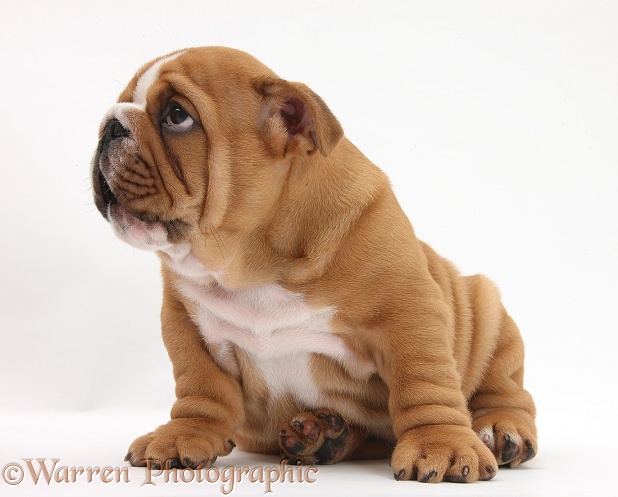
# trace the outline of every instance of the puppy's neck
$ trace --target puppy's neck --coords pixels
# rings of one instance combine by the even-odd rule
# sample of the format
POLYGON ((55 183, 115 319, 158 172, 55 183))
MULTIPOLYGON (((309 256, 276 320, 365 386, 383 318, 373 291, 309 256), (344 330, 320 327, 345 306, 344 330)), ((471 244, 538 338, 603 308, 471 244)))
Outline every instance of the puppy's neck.
POLYGON ((352 231, 355 223, 380 195, 389 188, 386 176, 351 143, 344 137, 327 158, 317 153, 296 160, 290 164, 290 171, 284 192, 265 233, 265 237, 273 252, 286 260, 287 274, 283 276, 291 282, 299 283, 322 275, 343 243, 352 231))

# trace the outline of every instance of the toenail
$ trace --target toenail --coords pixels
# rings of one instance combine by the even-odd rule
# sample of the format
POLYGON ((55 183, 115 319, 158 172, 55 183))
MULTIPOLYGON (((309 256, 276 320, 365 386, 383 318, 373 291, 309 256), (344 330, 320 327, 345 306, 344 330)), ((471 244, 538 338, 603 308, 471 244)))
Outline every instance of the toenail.
POLYGON ((443 479, 443 481, 447 482, 458 483, 467 483, 467 477, 465 476, 449 475, 445 475, 443 479))
POLYGON ((506 442, 503 448, 502 454, 501 458, 504 463, 508 462, 514 459, 520 453, 520 449, 516 443, 514 443, 508 435, 505 435, 506 442))
POLYGON ((462 469, 462 475, 467 477, 470 472, 470 468, 468 466, 464 466, 462 469))
POLYGON ((435 470, 431 470, 418 480, 419 482, 424 483, 428 482, 434 478, 436 477, 437 473, 435 470))
POLYGON ((403 468, 396 473, 394 473, 394 478, 398 481, 402 480, 405 473, 405 471, 403 468))
POLYGON ((492 479, 495 475, 496 471, 493 467, 489 465, 485 467, 485 471, 487 473, 483 475, 479 478, 483 481, 487 481, 492 479))
POLYGON ((531 459, 536 455, 535 451, 531 444, 530 440, 525 440, 526 452, 523 459, 522 458, 522 463, 531 459))

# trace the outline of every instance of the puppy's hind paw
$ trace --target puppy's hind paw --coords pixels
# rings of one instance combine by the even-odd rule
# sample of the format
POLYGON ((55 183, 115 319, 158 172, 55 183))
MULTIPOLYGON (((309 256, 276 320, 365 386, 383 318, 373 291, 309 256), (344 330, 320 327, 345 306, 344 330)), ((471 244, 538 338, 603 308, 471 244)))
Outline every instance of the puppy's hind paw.
POLYGON ((500 466, 514 468, 535 457, 538 449, 533 422, 529 417, 505 410, 498 410, 480 417, 473 422, 473 427, 481 441, 491 450, 500 466))
POLYGON ((292 464, 333 464, 343 460, 350 451, 351 445, 350 429, 347 423, 338 414, 324 410, 320 410, 312 412, 299 413, 288 423, 283 426, 280 432, 278 441, 283 459, 292 464))

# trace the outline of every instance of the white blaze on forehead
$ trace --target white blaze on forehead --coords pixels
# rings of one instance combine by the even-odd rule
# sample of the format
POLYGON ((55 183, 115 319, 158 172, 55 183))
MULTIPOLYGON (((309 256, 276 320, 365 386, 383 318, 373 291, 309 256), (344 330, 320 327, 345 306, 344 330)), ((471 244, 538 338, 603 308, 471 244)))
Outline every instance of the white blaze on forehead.
POLYGON ((145 111, 147 103, 146 97, 151 87, 158 79, 162 65, 177 58, 186 51, 181 51, 161 58, 145 71, 140 77, 134 90, 132 95, 133 101, 114 104, 106 113, 100 124, 99 134, 101 134, 108 121, 114 118, 119 120, 124 127, 131 128, 130 120, 128 117, 130 113, 123 111, 130 110, 134 110, 145 111))
POLYGON ((175 59, 185 52, 181 51, 164 57, 160 59, 156 62, 141 75, 139 79, 132 95, 134 104, 143 110, 146 110, 146 98, 149 90, 154 83, 158 78, 160 74, 160 68, 165 63, 175 59))

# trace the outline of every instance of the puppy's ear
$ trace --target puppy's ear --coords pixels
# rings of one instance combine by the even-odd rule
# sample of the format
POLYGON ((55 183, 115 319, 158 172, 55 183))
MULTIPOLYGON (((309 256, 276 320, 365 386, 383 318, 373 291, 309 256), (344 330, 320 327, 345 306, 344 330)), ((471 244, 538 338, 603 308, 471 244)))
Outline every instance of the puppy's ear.
POLYGON ((292 83, 281 79, 269 78, 256 81, 256 88, 263 96, 259 125, 266 140, 274 152, 285 157, 299 156, 306 154, 311 154, 318 150, 325 156, 333 150, 343 135, 343 129, 338 121, 321 98, 305 85, 300 83, 292 83))

